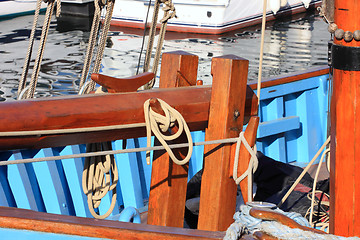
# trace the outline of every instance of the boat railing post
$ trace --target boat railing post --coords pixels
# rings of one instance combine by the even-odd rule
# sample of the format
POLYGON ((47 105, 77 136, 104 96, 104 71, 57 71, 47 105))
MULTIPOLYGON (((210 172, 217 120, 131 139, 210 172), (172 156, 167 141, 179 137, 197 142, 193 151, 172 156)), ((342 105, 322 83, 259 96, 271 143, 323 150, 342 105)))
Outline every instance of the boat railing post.
MULTIPOLYGON (((242 130, 243 124, 247 84, 248 64, 248 60, 232 55, 212 58, 212 65, 211 69, 213 78, 212 87, 212 92, 210 104, 208 127, 205 133, 205 141, 227 138, 237 137, 242 130)), ((225 231, 233 221, 233 215, 235 212, 237 188, 235 182, 229 175, 229 171, 231 164, 231 144, 220 144, 215 145, 206 145, 204 151, 204 163, 201 190, 198 229, 214 231, 225 231)))
MULTIPOLYGON (((188 164, 180 166, 173 163, 168 154, 164 151, 156 151, 153 156, 151 184, 149 197, 148 224, 155 225, 177 227, 183 227, 184 219, 187 182, 188 176, 188 164)), ((198 56, 181 51, 176 52, 164 53, 162 59, 159 88, 165 88, 178 87, 195 85, 197 80, 198 56)), ((174 150, 174 154, 180 159, 186 156, 187 148, 183 148, 174 150)), ((172 143, 180 143, 186 141, 186 137, 182 135, 176 140, 172 143)), ((159 145, 159 142, 155 140, 154 145, 159 145)), ((175 126, 172 133, 177 131, 175 126)), ((181 98, 184 96, 177 96, 181 98)))

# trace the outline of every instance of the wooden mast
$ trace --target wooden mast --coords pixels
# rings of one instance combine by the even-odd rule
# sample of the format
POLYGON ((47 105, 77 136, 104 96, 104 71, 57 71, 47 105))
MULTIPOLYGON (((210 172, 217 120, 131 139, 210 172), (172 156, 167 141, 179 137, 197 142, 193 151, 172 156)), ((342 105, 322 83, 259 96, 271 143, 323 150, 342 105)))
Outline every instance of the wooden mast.
MULTIPOLYGON (((360 236, 360 128, 360 66, 359 62, 360 58, 360 42, 350 38, 345 41, 344 38, 340 39, 334 38, 334 44, 332 48, 333 82, 333 93, 331 103, 331 154, 330 191, 331 195, 330 214, 330 232, 337 235, 348 236, 360 236)), ((356 30, 360 30, 360 1, 356 0, 335 0, 335 12, 334 19, 339 29, 345 30, 345 38, 348 30, 353 34, 356 30)), ((338 29, 338 33, 342 33, 338 29)))

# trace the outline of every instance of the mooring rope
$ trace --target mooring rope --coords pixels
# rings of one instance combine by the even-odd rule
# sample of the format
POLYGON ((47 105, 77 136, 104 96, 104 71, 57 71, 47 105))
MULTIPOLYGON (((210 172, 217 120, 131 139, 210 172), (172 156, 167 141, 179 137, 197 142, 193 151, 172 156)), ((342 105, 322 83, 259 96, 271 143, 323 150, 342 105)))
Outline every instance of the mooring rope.
MULTIPOLYGON (((163 146, 169 155, 173 162, 179 165, 183 165, 187 163, 190 159, 192 154, 193 148, 193 143, 190 131, 184 119, 180 113, 169 105, 164 101, 160 99, 157 99, 159 102, 165 114, 165 116, 162 115, 153 111, 150 105, 150 99, 144 102, 144 111, 146 127, 147 135, 147 147, 151 146, 151 132, 153 132, 156 137, 163 146), (166 141, 176 140, 184 131, 186 135, 188 143, 188 152, 186 156, 183 160, 179 160, 174 154, 170 148, 166 141), (164 133, 167 133, 170 128, 174 127, 177 121, 178 131, 171 135, 164 135, 164 133)), ((150 154, 148 151, 146 155, 147 164, 150 164, 150 154)))

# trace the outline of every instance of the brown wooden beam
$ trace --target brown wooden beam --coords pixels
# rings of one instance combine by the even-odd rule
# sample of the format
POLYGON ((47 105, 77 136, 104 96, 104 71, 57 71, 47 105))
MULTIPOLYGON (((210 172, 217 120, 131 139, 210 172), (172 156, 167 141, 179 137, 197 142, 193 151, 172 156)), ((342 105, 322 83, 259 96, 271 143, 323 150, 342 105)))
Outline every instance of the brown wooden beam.
MULTIPOLYGON (((208 128, 206 130, 205 137, 206 141, 225 138, 237 137, 242 130, 243 124, 246 94, 248 67, 248 60, 231 55, 221 57, 213 58, 212 63, 212 71, 213 79, 208 128)), ((233 215, 235 212, 237 188, 234 181, 229 175, 229 171, 231 164, 231 144, 206 145, 204 151, 204 163, 201 190, 198 229, 216 231, 226 230, 233 221, 233 215)))
POLYGON ((66 234, 89 237, 128 240, 178 240, 197 239, 206 240, 223 239, 225 232, 212 232, 179 228, 155 226, 149 225, 130 223, 115 221, 84 218, 72 216, 60 215, 38 212, 30 210, 5 207, 0 207, 0 227, 2 228, 19 229, 51 233, 66 234))
MULTIPOLYGON (((50 99, 41 99, 25 100, 10 102, 4 102, 0 104, 0 132, 43 130, 79 128, 105 126, 140 123, 144 123, 143 104, 149 98, 157 97, 167 102, 181 113, 192 131, 205 129, 207 125, 209 110, 209 105, 211 94, 211 88, 208 86, 199 86, 195 87, 165 89, 159 89, 133 93, 101 94, 91 94, 80 96, 55 97, 50 99)), ((146 132, 144 127, 133 129, 113 130, 71 134, 63 134, 9 137, 0 137, 0 150, 4 150, 28 148, 37 148, 52 147, 106 141, 139 137, 144 137, 146 132)), ((251 115, 257 112, 256 103, 256 97, 249 87, 248 92, 247 108, 246 112, 251 115)))
MULTIPOLYGON (((148 214, 148 224, 164 226, 183 227, 185 206, 186 192, 188 173, 188 164, 180 166, 173 162, 166 151, 156 151, 153 156, 151 184, 150 190, 148 214)), ((178 52, 164 53, 162 57, 162 62, 159 87, 164 88, 179 87, 195 85, 197 80, 197 76, 198 56, 179 51, 178 52)), ((174 155, 179 159, 183 159, 187 154, 187 148, 173 150, 174 155)), ((175 144, 187 142, 184 132, 179 138, 171 142, 175 144)), ((175 134, 178 130, 177 126, 171 129, 171 134, 175 134)), ((154 145, 160 145, 156 138, 154 145)), ((180 94, 178 98, 184 98, 180 94)))

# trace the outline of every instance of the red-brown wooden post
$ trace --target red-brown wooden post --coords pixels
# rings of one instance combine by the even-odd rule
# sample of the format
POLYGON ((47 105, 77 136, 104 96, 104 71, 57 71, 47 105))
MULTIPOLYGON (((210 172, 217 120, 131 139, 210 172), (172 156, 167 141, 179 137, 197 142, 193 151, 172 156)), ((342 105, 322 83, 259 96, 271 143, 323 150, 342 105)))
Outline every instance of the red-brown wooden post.
MULTIPOLYGON (((155 151, 152 169, 151 185, 149 201, 148 220, 148 224, 175 227, 183 227, 188 173, 188 164, 181 166, 174 164, 165 151, 155 151)), ((197 78, 198 56, 179 51, 178 52, 164 53, 162 57, 162 62, 159 88, 165 88, 187 86, 195 85, 197 78)), ((174 154, 178 159, 186 157, 187 148, 174 150, 174 154)), ((186 138, 181 138, 183 135, 175 142, 185 142, 186 138)), ((172 131, 177 131, 177 129, 172 129, 172 131)), ((159 144, 156 140, 155 145, 159 144)), ((177 96, 180 98, 183 96, 177 96)))
MULTIPOLYGON (((242 130, 243 122, 247 83, 248 65, 248 60, 243 59, 232 55, 213 58, 212 63, 212 72, 213 78, 208 127, 205 134, 205 140, 212 140, 237 137, 242 130)), ((233 221, 232 217, 235 212, 236 200, 236 186, 234 181, 229 175, 229 170, 233 160, 231 157, 231 144, 220 144, 216 145, 206 145, 204 152, 204 169, 201 188, 198 229, 214 231, 224 231, 233 221)))
MULTIPOLYGON (((330 232, 337 235, 348 236, 360 236, 360 73, 357 59, 359 59, 360 54, 359 52, 360 42, 353 39, 348 39, 349 41, 334 38, 334 44, 332 48, 333 82, 333 93, 331 103, 331 151, 330 194, 330 232)), ((360 2, 357 0, 335 0, 335 22, 339 29, 345 30, 345 36, 347 31, 354 33, 356 30, 360 30, 360 2)))

